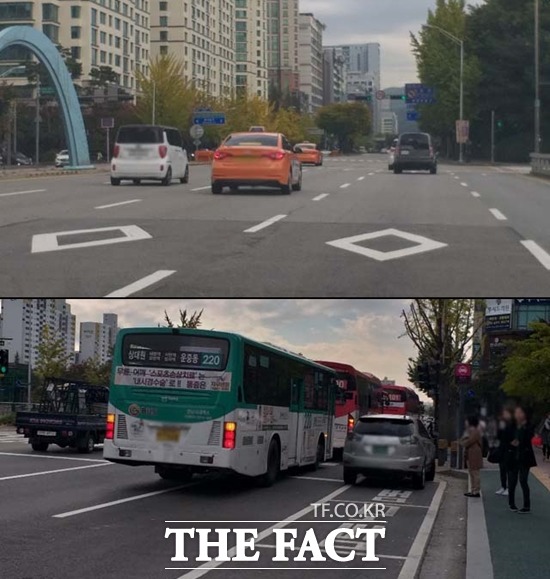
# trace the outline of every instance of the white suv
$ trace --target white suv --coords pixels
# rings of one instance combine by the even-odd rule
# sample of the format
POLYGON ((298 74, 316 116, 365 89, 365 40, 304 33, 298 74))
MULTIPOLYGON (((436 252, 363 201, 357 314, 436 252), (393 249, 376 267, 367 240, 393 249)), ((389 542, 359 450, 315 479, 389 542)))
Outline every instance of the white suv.
POLYGON ((181 183, 189 183, 189 167, 187 154, 180 131, 175 128, 152 125, 126 125, 119 128, 115 143, 113 155, 111 162, 111 185, 118 186, 122 180, 131 180, 135 184, 139 184, 143 180, 159 180, 163 185, 167 186, 171 184, 172 179, 179 179, 181 183))

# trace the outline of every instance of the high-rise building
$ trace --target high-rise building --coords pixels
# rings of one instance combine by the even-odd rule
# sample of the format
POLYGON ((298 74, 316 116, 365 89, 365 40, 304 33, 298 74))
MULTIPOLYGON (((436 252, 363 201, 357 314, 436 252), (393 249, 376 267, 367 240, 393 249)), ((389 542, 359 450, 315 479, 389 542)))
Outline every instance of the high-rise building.
MULTIPOLYGON (((0 28, 12 25, 25 25, 32 26, 42 31, 56 44, 71 52, 72 57, 82 65, 82 74, 78 82, 84 84, 90 80, 90 73, 93 68, 108 67, 116 74, 120 86, 133 93, 137 87, 135 75, 136 70, 146 73, 148 68, 150 35, 149 0, 41 0, 28 1, 30 2, 11 1, 0 3, 0 28)), ((14 47, 4 54, 0 63, 0 74, 24 60, 28 53, 25 49, 14 47)))
POLYGON ((343 56, 337 53, 336 48, 325 48, 323 51, 324 61, 323 84, 323 104, 327 105, 332 103, 345 102, 345 62, 343 56))
POLYGON ((27 364, 30 359, 31 367, 35 365, 38 359, 37 347, 40 342, 44 327, 48 326, 53 337, 62 338, 64 342, 66 352, 70 362, 74 361, 76 316, 71 313, 71 308, 65 299, 2 299, 2 338, 12 338, 5 343, 10 352, 10 360, 18 359, 20 363, 27 364))
POLYGON ((268 28, 268 65, 269 81, 272 88, 281 95, 296 95, 299 91, 298 37, 298 19, 299 15, 298 0, 268 0, 267 8, 268 28))
POLYGON ((82 363, 90 359, 95 359, 102 364, 112 358, 112 350, 118 329, 118 316, 115 314, 103 314, 103 323, 99 322, 82 322, 80 325, 80 347, 78 360, 82 363))
POLYGON ((210 95, 216 97, 233 95, 235 87, 235 0, 152 0, 151 5, 151 54, 153 58, 163 55, 173 54, 183 62, 185 79, 210 95))
POLYGON ((323 33, 326 27, 311 13, 301 13, 299 16, 298 55, 299 67, 299 82, 300 92, 304 95, 308 105, 308 113, 315 113, 323 104, 323 75, 324 71, 323 52, 323 33))
POLYGON ((236 86, 237 92, 246 92, 250 96, 258 96, 266 99, 268 94, 267 47, 267 0, 235 0, 235 50, 236 72, 236 86))

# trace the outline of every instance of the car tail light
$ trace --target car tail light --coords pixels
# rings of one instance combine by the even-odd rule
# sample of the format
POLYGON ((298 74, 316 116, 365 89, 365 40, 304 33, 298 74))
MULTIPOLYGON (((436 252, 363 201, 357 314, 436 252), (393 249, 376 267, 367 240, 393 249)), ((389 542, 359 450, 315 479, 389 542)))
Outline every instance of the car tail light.
POLYGON ((223 151, 217 150, 214 154, 213 158, 216 160, 222 160, 227 157, 232 156, 228 153, 223 151))
POLYGON ((285 157, 285 153, 281 151, 277 151, 275 152, 267 153, 262 156, 267 157, 273 160, 281 160, 285 157))
POLYGON ((348 435, 352 434, 355 424, 355 420, 352 415, 348 415, 347 424, 347 433, 348 435))
POLYGON ((223 448, 230 449, 234 449, 236 445, 236 430, 237 426, 235 422, 224 422, 223 444, 223 448))
POLYGON ((108 414, 107 416, 106 429, 105 439, 111 440, 114 439, 115 418, 115 414, 108 414))
POLYGON ((434 152, 434 151, 432 146, 429 147, 429 152, 430 156, 433 156, 434 152))
POLYGON ((167 152, 168 150, 166 145, 159 145, 159 150, 158 148, 160 158, 164 158, 167 156, 167 152))
POLYGON ((120 147, 117 143, 114 147, 113 156, 115 158, 117 158, 119 154, 120 150, 120 147))

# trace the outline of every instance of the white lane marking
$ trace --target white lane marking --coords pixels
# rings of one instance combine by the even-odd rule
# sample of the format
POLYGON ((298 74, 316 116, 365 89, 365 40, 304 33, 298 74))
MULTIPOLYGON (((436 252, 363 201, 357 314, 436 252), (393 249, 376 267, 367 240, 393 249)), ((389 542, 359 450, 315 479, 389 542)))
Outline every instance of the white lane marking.
POLYGON ((1 192, 0 197, 5 197, 21 195, 36 193, 47 191, 44 189, 39 189, 37 190, 18 191, 16 192, 2 193, 1 192))
POLYGON ((455 175, 454 178, 455 179, 457 179, 458 181, 459 177, 455 175))
POLYGON ((479 198, 480 196, 480 194, 479 193, 475 191, 471 191, 471 195, 474 197, 479 198))
POLYGON ((133 496, 113 501, 79 509, 72 511, 61 513, 56 515, 52 515, 53 518, 65 518, 85 513, 110 507, 151 497, 172 492, 199 484, 196 482, 192 482, 186 484, 161 490, 133 496))
POLYGON ((97 464, 80 466, 46 471, 36 472, 26 474, 22 474, 3 477, 0 477, 0 481, 3 481, 17 479, 39 476, 57 473, 64 472, 79 470, 93 468, 103 466, 109 466, 109 463, 105 463, 97 464))
POLYGON ((151 274, 124 287, 113 292, 107 295, 106 298, 117 298, 126 297, 160 281, 174 274, 177 270, 159 270, 151 274))
POLYGON ((357 181, 361 181, 365 179, 365 176, 362 176, 358 178, 357 181))
POLYGON ((489 210, 497 220, 503 220, 501 221, 507 220, 507 217, 501 212, 498 209, 494 208, 490 208, 489 210))
POLYGON ((312 199, 314 201, 319 201, 327 197, 329 194, 324 193, 326 194, 321 194, 317 196, 312 199))
POLYGON ((134 200, 129 200, 116 203, 109 204, 100 206, 96 206, 95 209, 103 209, 115 207, 134 203, 141 202, 141 199, 132 199, 134 200))
POLYGON ((350 185, 350 183, 346 183, 342 185, 339 187, 342 189, 348 188, 350 185))
POLYGON ((439 510, 447 483, 443 481, 440 481, 429 508, 419 529, 398 577, 398 579, 409 579, 417 576, 417 572, 420 565, 439 510))
POLYGON ((263 229, 283 219, 288 216, 286 215, 280 214, 282 215, 277 215, 264 221, 257 225, 247 229, 243 231, 246 233, 254 233, 263 229))
POLYGON ((204 186, 195 188, 192 188, 191 191, 199 191, 209 189, 212 187, 209 184, 208 186, 204 186))
POLYGON ((522 240, 521 244, 528 249, 537 260, 548 270, 550 270, 550 255, 539 245, 535 241, 531 240, 522 240))
POLYGON ((144 230, 136 225, 130 225, 128 226, 120 226, 68 231, 33 235, 31 249, 31 253, 38 253, 61 250, 98 246, 124 242, 148 239, 153 237, 144 230), (120 231, 125 235, 112 238, 60 245, 58 237, 62 236, 84 234, 92 233, 96 232, 101 233, 108 231, 120 231))
MULTIPOLYGON (((282 528, 286 527, 289 523, 295 522, 314 510, 314 504, 311 504, 306 507, 275 524, 265 529, 259 533, 255 541, 260 542, 272 533, 274 529, 282 528)), ((213 560, 202 565, 179 577, 178 579, 198 579, 213 569, 218 567, 223 564, 223 561, 217 561, 213 560)), ((344 485, 315 502, 315 504, 326 502, 341 494, 349 489, 351 485, 344 485)), ((236 552, 236 548, 234 547, 228 551, 228 557, 233 557, 236 552)))
POLYGON ((370 172, 369 174, 368 172, 368 176, 370 176, 374 175, 374 172, 370 172))
POLYGON ((468 184, 464 182, 461 182, 460 185, 464 187, 468 187, 468 184))
POLYGON ((329 482, 341 484, 342 482, 341 480, 337 479, 327 478, 321 477, 299 476, 292 476, 288 478, 303 480, 316 481, 325 482, 329 482))
POLYGON ((482 173, 482 176, 487 176, 487 174, 486 173, 482 173))
POLYGON ((83 462, 81 461, 89 462, 104 463, 108 463, 108 461, 101 459, 80 458, 63 456, 47 455, 43 455, 22 453, 4 452, 0 452, 0 456, 16 456, 30 458, 38 458, 60 460, 65 460, 76 461, 83 462))

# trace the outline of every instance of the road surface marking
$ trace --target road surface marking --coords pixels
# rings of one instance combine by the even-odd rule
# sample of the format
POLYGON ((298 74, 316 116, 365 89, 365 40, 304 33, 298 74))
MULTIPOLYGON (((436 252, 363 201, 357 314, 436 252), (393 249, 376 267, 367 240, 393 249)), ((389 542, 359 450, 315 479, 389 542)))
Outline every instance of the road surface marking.
POLYGON ((106 298, 116 298, 127 297, 174 274, 177 270, 159 270, 149 275, 126 286, 107 295, 106 298))
POLYGON ((254 233, 263 229, 287 217, 286 213, 285 215, 277 215, 271 218, 266 220, 263 222, 244 231, 246 233, 254 233))
POLYGON ((312 481, 329 482, 342 484, 342 480, 340 479, 336 479, 320 477, 302 476, 293 476, 289 477, 289 478, 301 480, 308 480, 312 481))
POLYGON ((507 220, 507 217, 501 212, 498 209, 494 208, 490 208, 489 210, 497 220, 503 220, 501 221, 507 220))
MULTIPOLYGON (((255 539, 256 542, 260 542, 272 533, 274 529, 284 528, 290 523, 297 521, 314 510, 314 504, 311 504, 306 507, 275 524, 261 531, 255 539)), ((197 579, 208 573, 209 571, 222 565, 224 561, 217 561, 213 560, 205 563, 199 567, 191 570, 177 579, 197 579)), ((344 485, 315 502, 315 504, 327 502, 346 491, 350 488, 350 485, 344 485)), ((236 552, 236 548, 234 547, 228 551, 228 557, 233 557, 236 552)), ((166 568, 169 569, 179 569, 177 568, 166 568)))
POLYGON ((461 182, 460 185, 464 187, 468 187, 468 184, 464 182, 461 182))
POLYGON ((17 456, 29 458, 38 458, 60 460, 81 461, 103 463, 107 463, 108 461, 102 459, 98 459, 82 458, 62 456, 48 455, 44 455, 24 453, 0 452, 0 456, 17 456))
POLYGON ((397 579, 409 579, 417 576, 417 572, 422 560, 436 518, 441 504, 447 483, 445 481, 440 482, 432 500, 429 508, 417 533, 414 541, 410 549, 405 562, 397 579))
POLYGON ((31 249, 31 253, 38 253, 69 249, 90 247, 132 241, 148 239, 153 237, 141 228, 135 225, 128 226, 119 226, 59 232, 33 235, 31 249), (96 232, 101 233, 108 231, 120 231, 125 235, 112 238, 60 245, 57 237, 61 236, 84 234, 92 233, 96 232))
POLYGON ((436 241, 429 238, 405 232, 395 229, 387 229, 367 234, 359 235, 327 242, 328 245, 356 253, 376 260, 381 262, 404 257, 446 247, 447 244, 436 241), (367 247, 360 246, 356 244, 367 240, 390 236, 401 238, 416 244, 414 246, 387 252, 371 249, 367 247))
POLYGON ((191 189, 191 191, 199 191, 209 189, 212 187, 209 184, 208 186, 204 186, 196 188, 191 189))
POLYGON ((539 245, 535 241, 531 240, 525 240, 520 242, 527 248, 542 265, 548 270, 550 270, 550 255, 539 245))
POLYGON ((98 467, 103 466, 109 466, 109 463, 105 462, 105 463, 89 465, 73 467, 66 468, 46 471, 37 472, 25 474, 13 475, 4 477, 0 477, 0 481, 3 481, 17 479, 32 477, 70 471, 86 469, 98 467))
POLYGON ((163 494, 194 486, 199 482, 192 482, 186 484, 161 490, 133 496, 113 501, 79 509, 72 511, 61 513, 56 515, 52 515, 53 518, 65 518, 81 514, 114 506, 163 494))
POLYGON ((479 193, 475 191, 471 191, 471 195, 474 197, 479 198, 480 196, 480 194, 479 193))
POLYGON ((360 177, 356 180, 361 181, 365 179, 365 176, 362 176, 360 177))
POLYGON ((319 201, 327 197, 330 194, 321 194, 311 199, 314 201, 319 201))
POLYGON ((374 172, 370 172, 369 174, 368 172, 368 176, 373 176, 374 174, 374 172))
POLYGON ((129 200, 116 203, 109 204, 100 206, 96 206, 95 209, 103 209, 110 208, 133 203, 141 202, 141 199, 132 199, 134 200, 129 200))
POLYGON ((342 185, 339 187, 342 189, 348 188, 350 185, 350 183, 346 183, 342 185))
POLYGON ((454 178, 455 179, 457 179, 458 181, 459 177, 455 175, 454 178))
POLYGON ((484 177, 488 175, 486 173, 482 173, 482 177, 483 175, 484 177))
POLYGON ((2 193, 1 192, 0 197, 5 197, 21 195, 36 193, 47 191, 44 189, 39 189, 37 190, 18 191, 16 192, 2 193))

